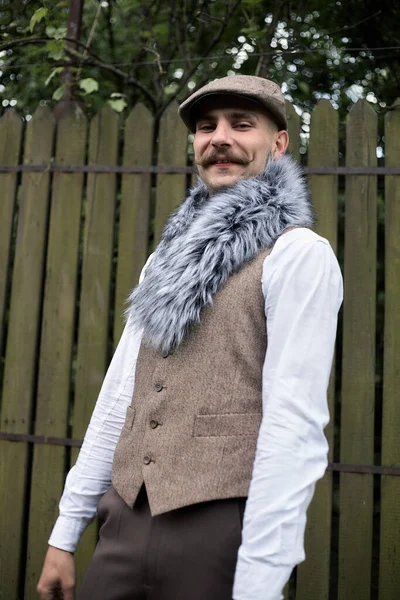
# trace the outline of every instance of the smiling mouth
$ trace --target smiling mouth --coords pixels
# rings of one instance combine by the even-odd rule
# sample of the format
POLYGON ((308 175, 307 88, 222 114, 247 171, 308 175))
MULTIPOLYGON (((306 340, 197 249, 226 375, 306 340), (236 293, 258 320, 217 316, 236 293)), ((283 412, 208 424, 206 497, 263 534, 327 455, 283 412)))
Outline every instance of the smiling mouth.
POLYGON ((221 160, 219 161, 214 161, 210 163, 209 164, 208 166, 224 167, 228 167, 234 165, 243 164, 236 161, 228 160, 221 160))

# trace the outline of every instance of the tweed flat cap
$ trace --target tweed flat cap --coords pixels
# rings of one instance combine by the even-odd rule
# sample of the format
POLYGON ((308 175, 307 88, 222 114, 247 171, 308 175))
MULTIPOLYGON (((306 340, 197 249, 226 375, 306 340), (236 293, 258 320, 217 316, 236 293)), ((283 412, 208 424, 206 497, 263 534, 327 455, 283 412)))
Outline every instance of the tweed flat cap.
POLYGON ((199 89, 185 100, 179 107, 179 114, 182 119, 190 131, 195 132, 196 122, 196 110, 203 99, 215 95, 230 95, 244 97, 256 102, 264 106, 268 110, 280 129, 287 129, 287 120, 285 110, 285 101, 282 93, 278 85, 274 82, 270 80, 255 76, 243 75, 235 75, 221 78, 213 81, 199 89))

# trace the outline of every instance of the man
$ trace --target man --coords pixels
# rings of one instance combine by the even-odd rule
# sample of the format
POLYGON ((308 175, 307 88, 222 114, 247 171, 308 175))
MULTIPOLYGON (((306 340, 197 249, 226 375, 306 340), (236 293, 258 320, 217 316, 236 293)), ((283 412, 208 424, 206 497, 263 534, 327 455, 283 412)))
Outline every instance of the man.
POLYGON ((283 96, 275 83, 257 77, 235 76, 213 81, 189 97, 180 107, 180 115, 194 135, 194 153, 201 181, 168 221, 159 245, 145 267, 140 283, 131 294, 127 325, 105 379, 78 461, 68 476, 38 589, 42 599, 52 598, 53 589, 61 586, 65 600, 73 598, 74 568, 72 554, 87 523, 94 515, 101 495, 98 511, 103 523, 96 552, 78 594, 78 600, 278 600, 294 566, 304 559, 303 542, 306 514, 317 481, 326 469, 327 444, 323 432, 328 419, 326 393, 333 351, 337 317, 342 298, 342 278, 329 243, 311 231, 312 213, 305 184, 296 163, 285 154, 288 138, 283 96))

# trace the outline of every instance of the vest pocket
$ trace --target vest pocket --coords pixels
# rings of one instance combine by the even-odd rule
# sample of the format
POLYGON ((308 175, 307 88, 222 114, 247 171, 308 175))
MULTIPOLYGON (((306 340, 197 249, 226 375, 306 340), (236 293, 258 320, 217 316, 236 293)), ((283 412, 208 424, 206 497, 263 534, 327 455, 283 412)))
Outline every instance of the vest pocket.
POLYGON ((132 429, 135 417, 135 409, 128 405, 126 413, 126 418, 124 426, 127 429, 132 429))
POLYGON ((193 433, 193 437, 207 437, 230 436, 253 436, 257 435, 261 422, 262 417, 261 413, 230 413, 228 414, 207 414, 197 415, 194 422, 193 433))

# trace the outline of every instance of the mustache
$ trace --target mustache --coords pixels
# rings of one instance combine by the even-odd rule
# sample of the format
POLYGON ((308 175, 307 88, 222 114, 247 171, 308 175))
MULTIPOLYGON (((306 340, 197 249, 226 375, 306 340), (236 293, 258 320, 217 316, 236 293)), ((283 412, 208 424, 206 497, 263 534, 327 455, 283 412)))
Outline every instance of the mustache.
POLYGON ((235 155, 231 153, 214 152, 207 156, 202 158, 196 162, 198 166, 206 167, 221 160, 228 161, 230 162, 244 165, 250 163, 249 159, 242 156, 235 155))

